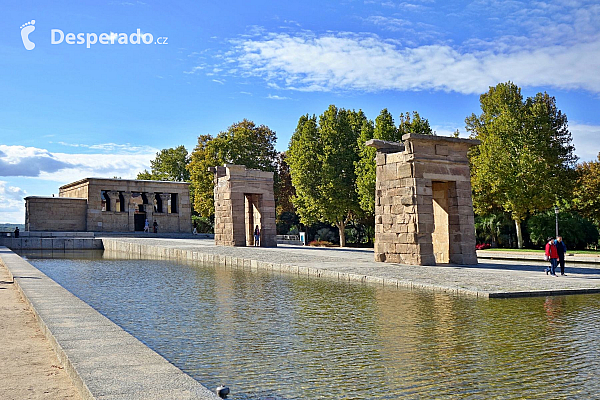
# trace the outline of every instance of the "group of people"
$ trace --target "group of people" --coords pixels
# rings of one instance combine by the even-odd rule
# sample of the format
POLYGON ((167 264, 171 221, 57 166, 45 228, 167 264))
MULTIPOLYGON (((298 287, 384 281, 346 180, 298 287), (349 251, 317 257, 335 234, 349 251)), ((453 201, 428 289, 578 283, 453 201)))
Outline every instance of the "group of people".
MULTIPOLYGON (((149 233, 150 233, 150 225, 148 219, 145 220, 144 232, 149 233)), ((156 220, 154 220, 153 227, 153 231, 154 233, 158 233, 158 224, 156 220)))
POLYGON ((550 267, 544 268, 547 275, 550 273, 552 276, 556 276, 556 269, 559 264, 560 266, 560 272, 561 276, 565 276, 565 256, 567 248, 561 236, 557 236, 556 239, 549 237, 546 244, 545 249, 545 259, 550 262, 550 267))

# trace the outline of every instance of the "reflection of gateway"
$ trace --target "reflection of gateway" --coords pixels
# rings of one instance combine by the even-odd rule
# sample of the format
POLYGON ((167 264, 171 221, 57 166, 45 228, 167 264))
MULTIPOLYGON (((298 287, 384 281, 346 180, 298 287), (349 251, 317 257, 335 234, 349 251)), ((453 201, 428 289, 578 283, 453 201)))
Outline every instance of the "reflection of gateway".
POLYGON ((150 221, 158 220, 162 232, 191 232, 191 214, 188 183, 179 182, 87 178, 62 186, 58 197, 45 197, 31 196, 26 198, 26 217, 25 230, 30 231, 92 231, 115 232, 143 231, 146 218, 150 221))

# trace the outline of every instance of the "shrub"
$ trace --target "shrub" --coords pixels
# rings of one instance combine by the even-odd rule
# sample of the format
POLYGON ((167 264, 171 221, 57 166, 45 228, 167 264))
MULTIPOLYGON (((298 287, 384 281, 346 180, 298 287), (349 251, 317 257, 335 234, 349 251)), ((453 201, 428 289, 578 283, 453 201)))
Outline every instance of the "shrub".
POLYGON ((196 228, 198 233, 214 233, 214 217, 205 217, 193 215, 192 218, 192 223, 196 228))
POLYGON ((491 245, 487 243, 476 244, 476 250, 482 250, 491 248, 491 245))
POLYGON ((315 240, 318 241, 333 242, 336 240, 336 236, 337 236, 331 229, 327 228, 322 228, 317 231, 317 232, 315 236, 315 240))
MULTIPOLYGON (((559 213, 559 234, 563 237, 568 249, 583 249, 587 246, 598 242, 599 233, 597 228, 592 222, 572 211, 564 211, 559 213)), ((555 214, 553 210, 531 216, 527 222, 527 227, 529 231, 532 243, 538 246, 543 246, 546 241, 547 237, 555 237, 555 214)))
POLYGON ((309 246, 318 247, 327 247, 334 246, 334 244, 328 241, 316 240, 314 240, 309 243, 309 246))

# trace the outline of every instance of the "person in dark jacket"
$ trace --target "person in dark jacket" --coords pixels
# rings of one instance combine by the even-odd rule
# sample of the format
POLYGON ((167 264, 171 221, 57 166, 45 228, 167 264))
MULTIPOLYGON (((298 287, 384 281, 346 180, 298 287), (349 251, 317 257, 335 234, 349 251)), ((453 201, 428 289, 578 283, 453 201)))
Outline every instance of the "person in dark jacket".
POLYGON ((564 272, 565 266, 565 256, 567 249, 567 248, 561 236, 557 236, 555 243, 557 249, 558 257, 558 263, 560 267, 561 276, 566 276, 564 272))
POLYGON ((556 276, 555 270, 557 265, 558 257, 557 247, 553 238, 548 238, 547 243, 545 247, 545 256, 549 259, 550 263, 550 268, 545 268, 546 275, 550 272, 552 276, 556 276))

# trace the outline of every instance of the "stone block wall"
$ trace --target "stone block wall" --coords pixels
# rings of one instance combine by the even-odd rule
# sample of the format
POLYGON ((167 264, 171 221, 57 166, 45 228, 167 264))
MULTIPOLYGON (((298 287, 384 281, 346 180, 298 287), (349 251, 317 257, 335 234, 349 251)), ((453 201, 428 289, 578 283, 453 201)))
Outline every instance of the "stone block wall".
POLYGON ((257 224, 261 230, 260 241, 260 247, 276 247, 275 205, 273 187, 273 173, 259 170, 247 169, 242 165, 228 164, 224 166, 214 167, 210 169, 215 175, 215 187, 214 191, 215 209, 215 241, 216 245, 233 246, 250 246, 254 244, 252 233, 257 224))
POLYGON ((86 231, 87 200, 76 198, 46 197, 32 196, 25 198, 26 206, 25 231, 64 231, 69 232, 86 231))
POLYGON ((417 265, 434 265, 438 263, 476 264, 474 221, 471 194, 469 165, 467 155, 468 149, 479 141, 447 137, 409 134, 403 136, 404 144, 371 140, 366 144, 377 149, 376 162, 375 225, 375 260, 381 261, 417 265))

